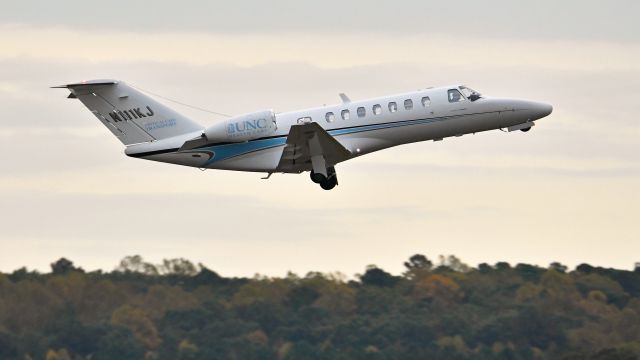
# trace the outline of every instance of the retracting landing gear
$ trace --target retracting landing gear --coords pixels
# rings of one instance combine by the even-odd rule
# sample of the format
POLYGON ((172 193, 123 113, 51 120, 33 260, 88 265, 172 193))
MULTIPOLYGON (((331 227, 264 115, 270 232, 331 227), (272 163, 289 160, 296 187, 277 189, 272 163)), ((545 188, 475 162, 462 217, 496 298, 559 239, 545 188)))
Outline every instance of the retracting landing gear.
POLYGON ((310 176, 313 182, 320 184, 321 188, 325 190, 332 190, 338 183, 335 168, 332 166, 328 166, 327 162, 323 153, 317 133, 314 133, 308 142, 309 146, 310 157, 312 168, 310 176))
POLYGON ((313 169, 310 173, 310 177, 313 182, 319 184, 322 189, 326 190, 330 190, 334 188, 338 184, 337 175, 334 167, 332 166, 326 168, 327 177, 323 174, 314 172, 313 169))

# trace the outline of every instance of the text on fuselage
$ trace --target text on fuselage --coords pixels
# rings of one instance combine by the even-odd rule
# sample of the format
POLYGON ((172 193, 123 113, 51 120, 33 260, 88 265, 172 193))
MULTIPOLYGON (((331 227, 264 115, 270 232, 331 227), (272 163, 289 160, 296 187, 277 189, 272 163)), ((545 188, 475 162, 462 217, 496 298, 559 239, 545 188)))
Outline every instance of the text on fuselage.
POLYGON ((110 117, 112 118, 114 122, 118 122, 154 116, 154 112, 150 106, 146 106, 146 111, 142 110, 139 107, 126 110, 115 110, 109 113, 110 117))
POLYGON ((260 119, 248 120, 231 123, 227 124, 227 135, 231 137, 240 136, 250 134, 257 134, 264 133, 268 131, 268 124, 267 119, 260 119))

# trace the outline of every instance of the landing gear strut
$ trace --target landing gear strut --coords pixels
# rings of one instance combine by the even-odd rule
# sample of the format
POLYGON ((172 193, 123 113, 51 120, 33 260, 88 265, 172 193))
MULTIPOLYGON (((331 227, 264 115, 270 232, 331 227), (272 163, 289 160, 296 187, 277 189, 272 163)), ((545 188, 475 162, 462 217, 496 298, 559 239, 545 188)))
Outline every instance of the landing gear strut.
POLYGON ((338 183, 336 172, 334 166, 329 166, 331 167, 326 168, 327 176, 323 174, 314 172, 312 169, 310 176, 311 180, 315 183, 320 184, 321 188, 325 190, 330 190, 334 188, 338 183))

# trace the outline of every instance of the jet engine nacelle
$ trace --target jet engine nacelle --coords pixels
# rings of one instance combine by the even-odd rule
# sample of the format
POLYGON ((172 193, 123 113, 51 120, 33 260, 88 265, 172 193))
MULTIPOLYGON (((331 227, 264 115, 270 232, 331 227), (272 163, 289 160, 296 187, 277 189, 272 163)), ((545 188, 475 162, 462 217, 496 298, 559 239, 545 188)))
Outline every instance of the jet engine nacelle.
POLYGON ((223 122, 218 123, 204 130, 203 134, 209 142, 242 142, 251 140, 257 138, 273 135, 277 129, 276 118, 275 113, 271 110, 267 110, 234 117, 223 122))

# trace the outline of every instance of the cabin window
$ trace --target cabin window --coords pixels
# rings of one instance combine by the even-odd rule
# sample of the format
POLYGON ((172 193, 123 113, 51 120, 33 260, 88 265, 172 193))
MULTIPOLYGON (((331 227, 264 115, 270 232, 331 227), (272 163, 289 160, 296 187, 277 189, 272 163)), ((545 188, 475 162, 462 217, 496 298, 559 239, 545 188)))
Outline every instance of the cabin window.
POLYGON ((455 89, 451 89, 449 90, 448 91, 448 100, 450 103, 454 103, 459 102, 464 100, 464 98, 461 94, 459 90, 455 89))
POLYGON ((380 104, 375 104, 377 105, 374 105, 372 109, 373 109, 373 113, 376 115, 380 115, 382 112, 382 108, 380 104))
POLYGON ((425 107, 425 108, 430 106, 431 104, 431 102, 430 97, 426 96, 422 98, 421 103, 422 101, 422 106, 425 107))
POLYGON ((349 120, 350 118, 350 111, 346 109, 344 110, 342 110, 341 115, 342 119, 345 120, 349 120))
POLYGON ((328 112, 325 117, 326 121, 330 123, 334 121, 335 120, 335 116, 333 112, 328 112))
POLYGON ((358 107, 357 109, 357 113, 358 117, 364 117, 366 114, 366 109, 363 107, 358 107))
POLYGON ((407 110, 411 110, 413 107, 413 101, 410 99, 406 99, 404 102, 404 108, 407 110))
POLYGON ((297 121, 298 124, 304 124, 313 122, 311 117, 300 117, 302 118, 298 118, 297 121))
POLYGON ((388 105, 389 110, 392 114, 393 113, 397 112, 397 103, 395 102, 390 102, 388 105))

